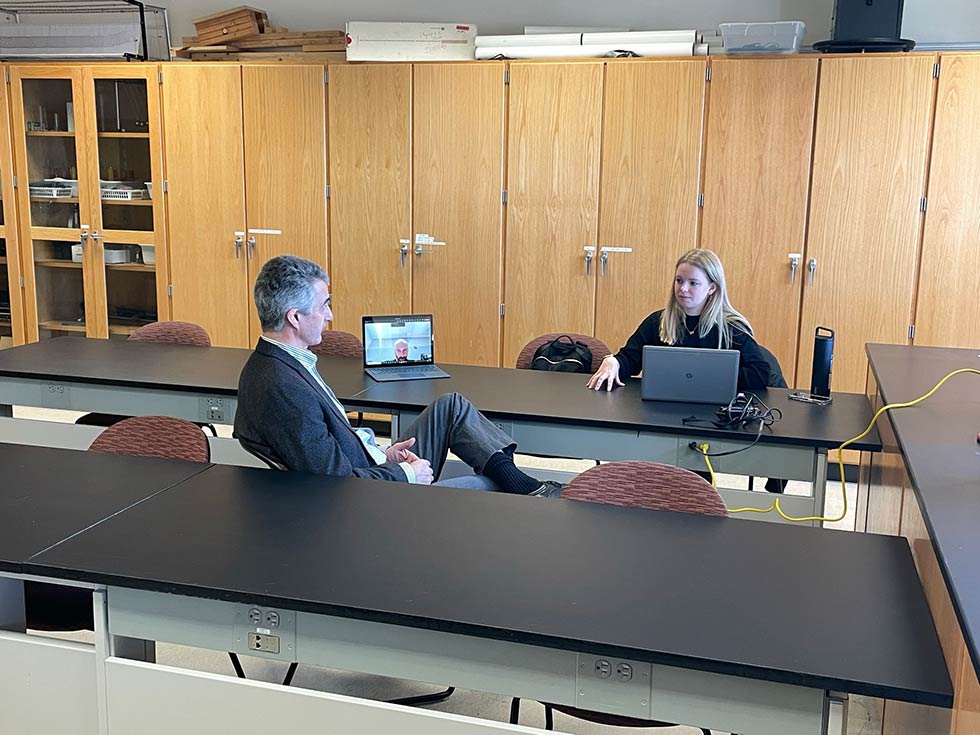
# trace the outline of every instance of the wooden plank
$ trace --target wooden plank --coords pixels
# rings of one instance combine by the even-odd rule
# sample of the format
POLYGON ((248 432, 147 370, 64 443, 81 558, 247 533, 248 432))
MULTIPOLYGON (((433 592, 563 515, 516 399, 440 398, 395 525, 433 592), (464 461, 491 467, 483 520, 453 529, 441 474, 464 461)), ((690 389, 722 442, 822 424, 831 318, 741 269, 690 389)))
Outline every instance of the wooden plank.
POLYGON ((241 53, 197 53, 190 56, 193 61, 227 61, 265 63, 273 61, 310 63, 319 62, 346 62, 346 52, 295 52, 277 53, 243 52, 241 53))
POLYGON ((317 36, 306 38, 294 38, 266 39, 260 36, 255 38, 237 39, 235 45, 242 49, 248 50, 255 49, 269 49, 294 47, 298 48, 313 44, 326 46, 330 47, 316 50, 344 50, 346 46, 345 40, 341 37, 317 36))
POLYGON ((220 31, 212 33, 199 33, 199 42, 203 45, 209 45, 222 44, 242 38, 248 37, 256 34, 258 30, 258 25, 253 20, 249 23, 222 28, 220 31))
POLYGON ((338 43, 305 44, 301 47, 303 52, 331 52, 340 51, 345 52, 346 48, 346 43, 342 41, 338 43))
POLYGON ((256 40, 270 40, 293 39, 302 41, 306 39, 332 38, 345 38, 345 32, 340 30, 315 30, 317 31, 295 32, 285 32, 287 31, 264 33, 257 37, 256 40))
POLYGON ((259 14, 264 14, 265 11, 249 6, 243 6, 238 6, 192 20, 195 26, 201 23, 207 23, 224 17, 229 15, 238 13, 242 11, 250 11, 259 14))

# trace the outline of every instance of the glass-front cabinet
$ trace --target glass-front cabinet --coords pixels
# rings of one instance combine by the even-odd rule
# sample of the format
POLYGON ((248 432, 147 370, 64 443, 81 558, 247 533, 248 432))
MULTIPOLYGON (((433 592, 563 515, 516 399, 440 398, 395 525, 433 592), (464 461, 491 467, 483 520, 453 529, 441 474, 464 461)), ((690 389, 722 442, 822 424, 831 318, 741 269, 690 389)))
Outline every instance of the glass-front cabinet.
POLYGON ((26 320, 29 340, 79 332, 91 337, 126 336, 143 324, 169 317, 163 252, 162 157, 157 66, 149 64, 85 66, 12 66, 11 71, 12 119, 18 172, 22 172, 18 192, 26 283, 26 320))
POLYGON ((16 209, 13 184, 13 165, 9 121, 9 100, 5 84, 0 86, 0 349, 25 343, 25 333, 23 317, 22 278, 19 254, 16 209))

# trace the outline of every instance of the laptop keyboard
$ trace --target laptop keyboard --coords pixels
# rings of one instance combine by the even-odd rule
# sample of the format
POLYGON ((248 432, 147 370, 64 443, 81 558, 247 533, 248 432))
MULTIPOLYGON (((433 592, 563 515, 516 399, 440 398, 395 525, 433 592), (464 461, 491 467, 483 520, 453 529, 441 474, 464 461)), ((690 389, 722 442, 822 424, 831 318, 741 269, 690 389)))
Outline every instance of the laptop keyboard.
POLYGON ((388 375, 407 375, 434 374, 442 371, 435 366, 414 366, 412 367, 391 367, 373 368, 380 373, 388 375))

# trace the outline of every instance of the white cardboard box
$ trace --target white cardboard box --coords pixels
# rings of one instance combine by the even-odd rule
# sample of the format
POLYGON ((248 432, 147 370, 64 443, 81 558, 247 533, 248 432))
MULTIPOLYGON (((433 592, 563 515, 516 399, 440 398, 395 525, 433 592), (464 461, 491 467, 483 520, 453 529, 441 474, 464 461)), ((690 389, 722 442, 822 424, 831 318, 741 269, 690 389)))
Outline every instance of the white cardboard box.
POLYGON ((460 23, 377 22, 347 22, 347 61, 416 61, 439 60, 469 60, 475 58, 475 40, 477 33, 477 25, 460 23))

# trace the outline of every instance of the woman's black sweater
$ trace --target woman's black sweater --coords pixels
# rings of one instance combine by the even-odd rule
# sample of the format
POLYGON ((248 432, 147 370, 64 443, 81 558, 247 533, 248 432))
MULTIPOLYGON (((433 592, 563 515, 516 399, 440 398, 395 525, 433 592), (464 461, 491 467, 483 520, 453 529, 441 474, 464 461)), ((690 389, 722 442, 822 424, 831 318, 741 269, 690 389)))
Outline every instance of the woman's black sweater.
MULTIPOLYGON (((740 352, 738 386, 739 390, 765 389, 768 385, 770 374, 770 365, 752 336, 734 327, 732 331, 732 348, 740 352)), ((631 376, 637 375, 642 369, 642 355, 644 346, 666 346, 660 337, 660 321, 663 310, 650 314, 639 326, 621 350, 615 355, 620 365, 620 379, 624 381, 631 376)), ((719 345, 718 327, 713 328, 703 339, 697 332, 699 317, 686 316, 686 331, 681 341, 673 346, 684 347, 717 349, 719 345)))

